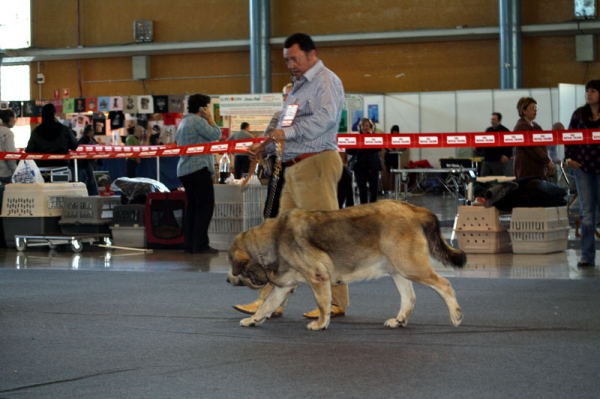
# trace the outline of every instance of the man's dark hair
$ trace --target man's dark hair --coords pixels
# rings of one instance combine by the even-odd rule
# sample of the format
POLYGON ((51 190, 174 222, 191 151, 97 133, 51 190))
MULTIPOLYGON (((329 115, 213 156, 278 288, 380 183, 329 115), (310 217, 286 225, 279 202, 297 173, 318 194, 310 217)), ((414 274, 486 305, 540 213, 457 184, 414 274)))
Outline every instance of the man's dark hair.
POLYGON ((400 129, 398 125, 393 125, 391 128, 391 133, 399 133, 400 131, 400 129))
POLYGON ((492 115, 496 115, 498 119, 498 121, 501 121, 502 119, 502 114, 498 112, 493 112, 492 115))
POLYGON ((285 40, 284 45, 285 49, 291 48, 293 45, 297 44, 302 51, 306 53, 310 52, 312 50, 317 50, 315 44, 310 36, 306 34, 302 33, 295 33, 290 36, 285 40))
POLYGON ((194 94, 189 96, 188 101, 188 112, 195 114, 199 112, 200 108, 206 107, 210 103, 211 99, 208 95, 197 93, 199 94, 194 94))
POLYGON ((5 126, 7 126, 11 117, 15 117, 16 116, 14 111, 11 109, 7 109, 3 110, 0 110, 0 119, 5 126))
POLYGON ((244 130, 250 126, 248 122, 243 122, 241 125, 241 130, 244 130))

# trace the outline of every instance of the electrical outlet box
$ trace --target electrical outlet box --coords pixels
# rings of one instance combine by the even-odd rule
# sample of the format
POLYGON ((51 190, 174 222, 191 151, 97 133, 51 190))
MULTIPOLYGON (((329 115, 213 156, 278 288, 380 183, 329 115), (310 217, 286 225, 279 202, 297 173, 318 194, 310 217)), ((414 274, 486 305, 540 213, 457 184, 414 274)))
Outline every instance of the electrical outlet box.
POLYGON ((133 79, 141 80, 150 78, 150 61, 148 56, 132 56, 132 71, 133 79))
POLYGON ((43 73, 38 73, 36 78, 36 82, 37 84, 41 84, 45 83, 45 77, 43 73))
POLYGON ((596 39, 595 35, 576 35, 576 61, 581 62, 592 62, 596 61, 596 39))

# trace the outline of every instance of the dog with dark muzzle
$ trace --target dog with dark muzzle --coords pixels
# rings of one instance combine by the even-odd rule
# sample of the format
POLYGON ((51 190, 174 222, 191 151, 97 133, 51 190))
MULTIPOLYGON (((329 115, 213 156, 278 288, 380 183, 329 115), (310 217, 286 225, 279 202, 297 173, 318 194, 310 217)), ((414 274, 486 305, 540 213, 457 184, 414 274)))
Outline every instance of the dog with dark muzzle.
POLYGON ((284 301, 300 282, 307 282, 312 288, 321 316, 307 325, 309 330, 323 330, 329 326, 331 309, 331 285, 346 284, 355 281, 377 278, 387 274, 391 276, 401 296, 401 306, 397 316, 386 321, 385 326, 395 328, 406 325, 416 299, 412 282, 424 284, 434 289, 446 302, 452 323, 457 326, 461 323, 462 313, 450 282, 436 273, 430 264, 430 255, 447 265, 461 267, 467 262, 465 253, 448 245, 442 236, 436 215, 427 209, 399 201, 385 200, 333 211, 312 211, 294 209, 239 234, 234 240, 229 251, 230 270, 227 281, 234 286, 247 286, 253 289, 260 289, 270 282, 274 288, 267 296, 256 313, 240 322, 241 326, 255 326, 264 322, 284 301))

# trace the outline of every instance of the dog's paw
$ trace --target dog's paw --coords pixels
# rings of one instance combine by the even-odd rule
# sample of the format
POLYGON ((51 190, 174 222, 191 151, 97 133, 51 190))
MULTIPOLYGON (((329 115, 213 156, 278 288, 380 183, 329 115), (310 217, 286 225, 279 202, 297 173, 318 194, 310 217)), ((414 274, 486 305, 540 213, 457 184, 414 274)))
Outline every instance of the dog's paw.
POLYGON ((245 318, 240 321, 240 326, 247 327, 252 327, 257 325, 257 322, 251 317, 247 318, 245 318))
POLYGON ((407 325, 407 321, 406 319, 402 320, 394 319, 396 318, 392 318, 385 321, 384 326, 391 328, 394 328, 403 327, 407 325))
POLYGON ((312 331, 316 331, 323 330, 327 329, 328 325, 329 324, 319 324, 319 322, 317 321, 312 321, 307 325, 307 329, 312 331))
POLYGON ((460 325, 463 319, 463 315, 461 310, 459 307, 453 315, 451 315, 451 319, 454 326, 457 327, 460 325))

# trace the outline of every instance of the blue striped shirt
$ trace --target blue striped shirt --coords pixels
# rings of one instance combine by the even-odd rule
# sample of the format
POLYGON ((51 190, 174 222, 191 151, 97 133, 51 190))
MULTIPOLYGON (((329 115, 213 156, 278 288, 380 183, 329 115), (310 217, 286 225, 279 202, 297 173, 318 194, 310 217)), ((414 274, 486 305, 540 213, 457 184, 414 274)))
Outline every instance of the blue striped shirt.
MULTIPOLYGON (((205 119, 196 114, 188 114, 183 119, 175 135, 175 140, 178 146, 182 146, 207 143, 221 139, 221 129, 217 126, 210 126, 205 119)), ((211 172, 211 175, 215 173, 214 164, 215 162, 213 154, 206 154, 204 155, 191 155, 181 156, 178 162, 177 169, 177 176, 185 176, 197 171, 205 167, 211 172)))
POLYGON ((289 127, 281 128, 281 117, 278 125, 285 133, 285 140, 283 160, 287 161, 305 153, 321 152, 327 150, 337 150, 337 135, 341 114, 344 104, 345 94, 341 80, 319 61, 299 79, 293 78, 294 85, 284 105, 284 110, 287 105, 296 103, 299 107, 293 124, 289 127))

